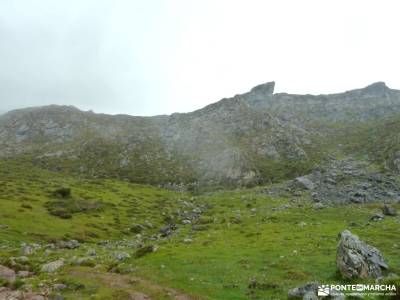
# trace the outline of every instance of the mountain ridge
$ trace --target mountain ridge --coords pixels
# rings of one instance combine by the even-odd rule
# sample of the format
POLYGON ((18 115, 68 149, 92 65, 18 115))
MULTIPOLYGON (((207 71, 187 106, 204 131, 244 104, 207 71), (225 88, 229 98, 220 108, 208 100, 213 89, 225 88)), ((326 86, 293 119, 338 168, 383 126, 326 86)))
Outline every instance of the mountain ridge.
POLYGON ((268 82, 252 88, 249 92, 220 100, 193 112, 147 117, 124 115, 97 114, 91 111, 85 112, 73 106, 54 105, 13 110, 0 117, 0 156, 11 158, 23 157, 45 168, 101 177, 120 177, 140 183, 198 185, 246 185, 279 180, 304 174, 330 153, 339 150, 330 139, 337 138, 348 140, 350 134, 357 135, 353 128, 366 127, 375 122, 400 115, 400 91, 391 89, 383 82, 377 82, 362 88, 335 94, 317 95, 299 95, 274 92, 275 82, 268 82))
POLYGON ((284 92, 275 93, 274 88, 275 90, 276 81, 272 81, 261 84, 257 85, 252 88, 247 92, 235 95, 231 97, 225 97, 215 102, 208 104, 201 108, 188 112, 176 112, 169 114, 164 114, 145 116, 135 115, 120 113, 115 114, 101 113, 97 113, 90 110, 86 111, 77 107, 73 105, 63 104, 52 104, 40 106, 30 106, 26 107, 0 111, 0 114, 6 114, 10 113, 27 111, 31 111, 39 109, 54 108, 69 108, 81 111, 82 112, 94 113, 99 115, 118 116, 123 116, 140 117, 147 118, 169 116, 177 114, 188 114, 204 109, 209 106, 220 102, 227 99, 231 99, 256 93, 265 90, 265 95, 278 95, 301 96, 319 97, 323 96, 327 96, 342 95, 348 93, 364 91, 366 92, 376 90, 377 87, 383 90, 389 90, 397 92, 400 92, 400 90, 389 88, 384 81, 380 81, 374 82, 362 88, 352 89, 337 93, 305 94, 290 93, 284 92))

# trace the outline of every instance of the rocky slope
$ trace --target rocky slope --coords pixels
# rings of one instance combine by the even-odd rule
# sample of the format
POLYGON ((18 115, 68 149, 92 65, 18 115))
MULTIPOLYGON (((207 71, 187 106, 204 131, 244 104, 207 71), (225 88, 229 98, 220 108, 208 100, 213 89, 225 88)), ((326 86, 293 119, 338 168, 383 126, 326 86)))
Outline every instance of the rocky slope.
MULTIPOLYGON (((374 138, 382 135, 376 131, 386 132, 388 118, 396 119, 400 112, 400 91, 391 89, 381 82, 375 83, 365 88, 332 95, 293 95, 284 93, 273 94, 275 82, 258 85, 247 93, 224 99, 199 110, 190 113, 151 117, 115 116, 85 112, 69 106, 50 106, 15 110, 0 116, 0 156, 29 160, 44 168, 100 177, 121 177, 135 182, 170 185, 229 184, 244 185, 295 177, 306 174, 323 158, 334 151, 341 151, 348 146, 358 154, 366 150, 360 137, 360 131, 367 137, 372 128, 376 128, 374 138)), ((388 146, 388 157, 378 157, 372 146, 367 154, 394 169, 397 165, 397 153, 392 146, 388 146)), ((392 143, 396 139, 388 138, 386 143, 392 143)))

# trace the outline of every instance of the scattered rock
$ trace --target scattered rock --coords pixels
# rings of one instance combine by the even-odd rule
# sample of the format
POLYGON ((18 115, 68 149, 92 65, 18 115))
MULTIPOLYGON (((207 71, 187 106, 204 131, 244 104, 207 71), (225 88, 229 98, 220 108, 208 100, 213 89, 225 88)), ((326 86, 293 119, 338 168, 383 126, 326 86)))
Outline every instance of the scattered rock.
POLYGON ((115 252, 117 253, 113 253, 115 254, 113 255, 116 260, 121 261, 122 261, 131 257, 127 252, 115 252))
POLYGON ((28 245, 27 245, 22 248, 22 252, 24 255, 28 255, 28 256, 33 254, 35 250, 34 248, 28 245))
POLYGON ((206 225, 192 225, 192 230, 195 231, 206 231, 210 228, 206 225))
POLYGON ((94 259, 91 257, 82 257, 76 258, 78 257, 73 257, 70 262, 71 264, 79 266, 94 266, 95 264, 94 259))
POLYGON ((87 251, 87 255, 90 256, 96 256, 97 254, 95 249, 90 249, 87 251))
POLYGON ((282 206, 272 208, 273 211, 278 211, 285 210, 291 208, 291 205, 289 204, 285 204, 281 205, 282 206))
POLYGON ((388 269, 388 266, 385 262, 382 255, 379 250, 365 243, 358 238, 358 236, 354 235, 348 230, 345 230, 339 234, 340 240, 337 250, 337 257, 336 259, 337 265, 342 275, 346 278, 372 278, 376 279, 382 276, 382 269, 388 269))
POLYGON ((143 225, 139 224, 137 224, 133 225, 130 229, 130 232, 137 234, 142 233, 143 230, 145 230, 145 227, 143 225))
POLYGON ((154 225, 150 222, 147 220, 145 222, 145 226, 150 229, 154 228, 154 225))
POLYGON ((357 222, 353 221, 350 221, 349 224, 350 227, 360 227, 360 226, 357 222))
POLYGON ((42 248, 42 246, 38 244, 34 243, 30 244, 22 243, 21 246, 21 251, 23 254, 24 255, 28 256, 34 254, 36 250, 38 250, 42 248))
POLYGON ((11 282, 15 281, 16 276, 15 271, 5 266, 1 265, 0 266, 0 279, 10 282, 11 282))
POLYGON ((68 287, 64 284, 60 284, 60 283, 58 284, 54 284, 53 287, 55 290, 60 291, 65 289, 68 287))
POLYGON ((316 202, 315 204, 314 202, 313 208, 318 210, 321 209, 322 209, 326 208, 326 204, 325 206, 324 204, 320 202, 316 202))
POLYGON ((303 297, 302 300, 318 300, 318 298, 315 292, 316 291, 311 291, 307 292, 303 297))
POLYGON ((316 282, 310 282, 298 287, 291 289, 288 293, 288 298, 291 299, 310 299, 308 300, 315 299, 319 299, 317 298, 313 298, 313 296, 317 297, 317 292, 319 284, 316 282))
POLYGON ((57 247, 61 249, 76 249, 80 247, 80 243, 76 240, 71 240, 69 241, 60 241, 57 243, 57 247))
POLYGON ((293 191, 292 194, 293 196, 298 197, 302 196, 303 192, 302 194, 302 191, 293 191))
POLYGON ((43 247, 46 249, 54 249, 52 250, 56 249, 56 245, 54 243, 50 243, 48 244, 47 244, 43 247))
POLYGON ((14 259, 17 261, 23 263, 27 263, 29 260, 29 258, 25 256, 21 256, 14 259))
POLYGON ((22 296, 21 300, 23 299, 24 300, 46 300, 46 298, 42 295, 31 293, 22 293, 23 296, 22 296))
POLYGON ((64 261, 63 259, 59 259, 61 260, 54 261, 43 265, 41 269, 42 273, 43 272, 51 273, 56 271, 64 265, 64 261))
POLYGON ((371 215, 370 221, 375 221, 373 222, 382 221, 384 219, 384 215, 377 213, 375 214, 372 216, 371 215))
POLYGON ((308 223, 306 223, 302 221, 297 224, 297 225, 302 228, 308 225, 306 224, 308 223))
POLYGON ((137 258, 143 257, 144 256, 148 254, 156 251, 157 247, 153 245, 150 245, 142 247, 136 251, 135 256, 137 258))
POLYGON ((238 224, 242 223, 242 217, 240 213, 239 214, 238 212, 232 220, 233 223, 238 224))
POLYGON ((396 275, 398 274, 393 273, 389 273, 385 278, 385 280, 389 281, 391 280, 396 281, 394 280, 399 280, 400 278, 400 276, 396 275))
POLYGON ((34 274, 28 271, 18 271, 17 276, 17 277, 22 278, 26 278, 31 276, 32 275, 34 274))
POLYGON ((295 180, 303 187, 308 190, 313 190, 315 188, 315 184, 306 176, 301 176, 303 177, 297 177, 295 180))
POLYGON ((248 288, 251 289, 255 289, 257 286, 257 279, 253 278, 252 277, 249 281, 248 288))
POLYGON ((385 204, 382 209, 383 214, 389 216, 396 216, 397 214, 397 212, 395 208, 386 204, 385 204))
POLYGON ((162 237, 166 237, 172 234, 173 230, 177 229, 175 228, 177 227, 173 224, 169 224, 165 226, 164 225, 161 229, 160 227, 159 233, 160 233, 162 237))
POLYGON ((42 295, 31 292, 25 292, 18 290, 12 290, 8 288, 4 287, 0 287, 0 299, 9 300, 45 300, 46 298, 42 295))
POLYGON ((362 191, 356 191, 354 192, 353 192, 350 198, 350 201, 354 203, 363 203, 367 201, 367 198, 368 194, 366 192, 362 191))
POLYGON ((196 214, 202 214, 203 212, 201 208, 197 207, 193 209, 192 212, 196 214))

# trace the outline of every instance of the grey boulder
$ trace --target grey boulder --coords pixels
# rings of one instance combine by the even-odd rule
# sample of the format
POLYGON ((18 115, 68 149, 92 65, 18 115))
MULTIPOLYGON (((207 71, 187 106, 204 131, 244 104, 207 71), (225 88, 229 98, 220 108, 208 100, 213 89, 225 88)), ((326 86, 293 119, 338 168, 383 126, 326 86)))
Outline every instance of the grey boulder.
POLYGON ((379 250, 374 247, 369 245, 362 241, 348 230, 345 230, 339 234, 340 239, 337 251, 337 255, 336 259, 337 265, 343 277, 348 278, 361 278, 365 279, 370 278, 374 279, 382 277, 382 269, 388 269, 388 266, 379 250))

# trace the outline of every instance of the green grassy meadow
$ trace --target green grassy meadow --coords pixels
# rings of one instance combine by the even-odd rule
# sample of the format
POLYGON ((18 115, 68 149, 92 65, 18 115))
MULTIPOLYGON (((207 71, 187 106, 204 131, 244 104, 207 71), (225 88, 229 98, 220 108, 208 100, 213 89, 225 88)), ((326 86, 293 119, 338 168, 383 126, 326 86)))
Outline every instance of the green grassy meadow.
POLYGON ((369 222, 370 215, 380 211, 381 204, 352 205, 331 207, 319 210, 314 209, 305 192, 297 197, 267 195, 265 187, 194 194, 173 191, 111 179, 91 179, 69 176, 40 169, 26 163, 2 160, 0 166, 0 264, 10 265, 10 258, 21 256, 21 243, 37 243, 43 246, 28 257, 30 261, 17 264, 16 269, 33 271, 34 276, 19 280, 15 288, 30 284, 34 290, 57 283, 63 283, 68 287, 59 292, 67 299, 137 299, 143 293, 154 299, 212 299, 221 300, 260 299, 285 299, 290 288, 312 281, 323 283, 345 283, 336 267, 337 234, 345 229, 349 229, 363 240, 381 250, 390 268, 387 273, 400 274, 400 217, 387 217, 381 222, 369 222), (78 240, 82 245, 76 249, 55 249, 45 246, 61 240, 78 240), (41 272, 41 265, 61 258, 65 259, 65 265, 54 273, 41 272), (154 245, 157 251, 136 258, 138 240, 144 245, 154 245), (177 228, 169 236, 157 237, 159 229, 169 223, 177 224, 177 228), (183 224, 183 215, 197 209, 201 209, 201 215, 190 224, 183 224), (63 187, 70 189, 71 195, 63 199, 55 197, 54 191, 63 187), (115 260, 115 254, 121 252, 129 254, 124 260, 115 260), (88 258, 88 251, 95 251, 96 255, 88 258), (83 262, 75 263, 79 258, 85 258, 83 262))

